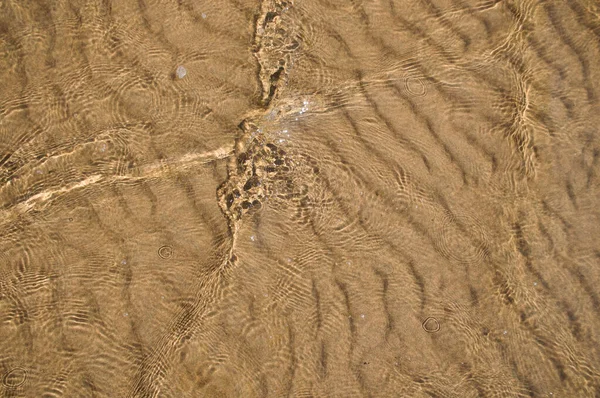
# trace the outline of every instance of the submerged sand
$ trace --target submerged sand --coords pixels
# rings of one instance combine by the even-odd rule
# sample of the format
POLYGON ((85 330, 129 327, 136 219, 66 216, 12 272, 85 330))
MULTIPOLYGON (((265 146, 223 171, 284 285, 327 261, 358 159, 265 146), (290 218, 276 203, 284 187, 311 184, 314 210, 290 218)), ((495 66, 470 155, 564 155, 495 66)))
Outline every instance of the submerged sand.
POLYGON ((593 1, 416 0, 110 1, 99 2, 5 1, 0 6, 0 392, 11 397, 600 397, 600 133, 600 9, 593 1))

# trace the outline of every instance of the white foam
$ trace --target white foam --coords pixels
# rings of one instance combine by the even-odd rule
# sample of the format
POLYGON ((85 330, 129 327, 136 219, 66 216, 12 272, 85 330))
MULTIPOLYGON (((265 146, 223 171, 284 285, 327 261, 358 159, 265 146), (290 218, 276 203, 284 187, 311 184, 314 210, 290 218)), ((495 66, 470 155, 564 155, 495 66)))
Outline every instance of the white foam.
POLYGON ((176 74, 179 79, 181 79, 187 75, 187 71, 185 67, 181 65, 179 66, 178 66, 176 70, 176 74))

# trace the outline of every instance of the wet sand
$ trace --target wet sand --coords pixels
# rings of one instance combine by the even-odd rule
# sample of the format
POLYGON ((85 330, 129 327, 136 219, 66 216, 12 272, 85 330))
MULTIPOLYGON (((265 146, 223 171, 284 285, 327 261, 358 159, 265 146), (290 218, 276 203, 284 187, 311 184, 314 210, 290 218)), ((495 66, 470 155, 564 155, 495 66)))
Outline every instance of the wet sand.
POLYGON ((308 0, 133 2, 108 0, 103 2, 0 2, 0 377, 4 397, 600 397, 600 134, 600 6, 593 1, 411 0, 350 1, 308 0))

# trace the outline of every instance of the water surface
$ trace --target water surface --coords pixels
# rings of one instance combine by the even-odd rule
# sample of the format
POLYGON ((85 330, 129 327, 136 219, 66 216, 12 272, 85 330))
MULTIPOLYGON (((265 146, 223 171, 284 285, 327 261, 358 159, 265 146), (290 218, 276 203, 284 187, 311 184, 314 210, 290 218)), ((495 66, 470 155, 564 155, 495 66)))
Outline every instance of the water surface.
POLYGON ((600 397, 600 160, 599 116, 600 14, 597 2, 582 0, 322 0, 136 1, 5 1, 0 3, 0 385, 5 397, 600 397))

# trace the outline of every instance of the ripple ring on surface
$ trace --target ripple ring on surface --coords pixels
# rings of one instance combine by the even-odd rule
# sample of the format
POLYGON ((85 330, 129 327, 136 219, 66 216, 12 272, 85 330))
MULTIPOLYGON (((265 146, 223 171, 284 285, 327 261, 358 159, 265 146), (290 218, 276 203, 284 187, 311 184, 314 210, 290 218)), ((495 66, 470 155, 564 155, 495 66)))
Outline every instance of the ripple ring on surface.
POLYGON ((430 333, 434 333, 439 331, 440 329, 440 325, 438 320, 432 317, 429 317, 425 319, 425 320, 422 324, 423 329, 427 332, 430 333))
POLYGON ((166 259, 167 259, 171 258, 173 254, 173 250, 172 247, 168 246, 163 246, 158 249, 158 254, 161 258, 166 259))
POLYGON ((427 95, 427 88, 422 79, 417 77, 407 77, 405 80, 405 87, 408 93, 416 97, 421 97, 427 95), (420 86, 420 89, 415 89, 415 85, 420 86))
POLYGON ((6 374, 3 379, 3 383, 5 387, 11 388, 15 388, 21 386, 25 381, 27 376, 27 372, 23 369, 18 367, 13 369, 6 374))
POLYGON ((458 216, 449 214, 445 214, 439 222, 436 230, 440 232, 436 239, 436 245, 439 251, 447 258, 463 264, 477 264, 484 260, 486 253, 485 245, 488 240, 486 232, 479 221, 473 217, 464 215, 458 216))

